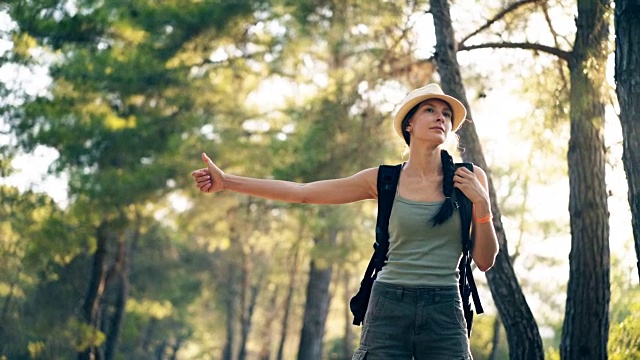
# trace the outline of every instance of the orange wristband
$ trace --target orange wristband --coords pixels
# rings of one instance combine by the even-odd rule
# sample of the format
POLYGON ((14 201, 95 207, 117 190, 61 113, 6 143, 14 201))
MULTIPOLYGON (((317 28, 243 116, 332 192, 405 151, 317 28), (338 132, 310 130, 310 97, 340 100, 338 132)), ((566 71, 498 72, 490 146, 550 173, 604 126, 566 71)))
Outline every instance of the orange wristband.
POLYGON ((491 213, 488 213, 490 214, 482 218, 476 219, 476 223, 478 224, 489 223, 492 219, 493 217, 491 213))

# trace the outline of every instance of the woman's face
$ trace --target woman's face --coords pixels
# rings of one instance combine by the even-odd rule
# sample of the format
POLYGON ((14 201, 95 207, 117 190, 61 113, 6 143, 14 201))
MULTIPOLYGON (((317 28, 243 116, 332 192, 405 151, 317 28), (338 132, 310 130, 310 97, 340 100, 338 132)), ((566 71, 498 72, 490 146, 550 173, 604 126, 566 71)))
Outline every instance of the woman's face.
POLYGON ((445 142, 449 133, 451 132, 452 124, 452 118, 453 114, 449 104, 444 101, 437 99, 428 99, 419 104, 417 110, 409 122, 409 132, 411 135, 411 143, 418 141, 427 141, 431 142, 436 141, 441 144, 445 142))

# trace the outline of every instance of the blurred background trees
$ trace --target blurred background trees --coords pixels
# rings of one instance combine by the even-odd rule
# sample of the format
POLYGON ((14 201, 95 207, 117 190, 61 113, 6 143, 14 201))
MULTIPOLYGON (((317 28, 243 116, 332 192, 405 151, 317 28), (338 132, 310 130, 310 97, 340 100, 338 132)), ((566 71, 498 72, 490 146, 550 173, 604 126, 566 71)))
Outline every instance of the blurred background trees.
MULTIPOLYGON (((13 1, 0 3, 0 100, 1 200, 0 217, 0 359, 350 359, 361 329, 352 325, 347 300, 355 292, 371 252, 376 204, 365 202, 337 207, 284 204, 227 193, 204 196, 195 191, 188 173, 201 166, 200 153, 204 150, 228 173, 305 182, 353 174, 363 168, 402 161, 402 144, 391 131, 390 115, 407 90, 431 82, 452 81, 438 59, 430 2, 261 0, 223 1, 13 1), (61 189, 24 176, 20 163, 43 153, 52 154, 46 179, 56 176, 69 186, 61 189)), ((565 311, 580 320, 584 310, 564 298, 586 295, 582 287, 568 287, 571 242, 567 159, 573 92, 571 73, 561 58, 577 46, 573 15, 578 5, 571 1, 476 2, 459 0, 450 5, 460 71, 482 151, 473 152, 466 136, 461 139, 476 163, 485 163, 494 185, 496 213, 512 241, 500 245, 525 300, 494 306, 484 275, 477 275, 488 314, 476 317, 471 347, 476 359, 524 358, 524 354, 508 348, 509 326, 519 319, 503 315, 531 309, 548 358, 558 358, 565 311), (499 39, 529 51, 492 50, 499 39)), ((598 335, 612 358, 634 358, 640 336, 636 325, 640 293, 624 247, 633 243, 626 190, 620 190, 622 138, 613 130, 612 141, 583 143, 577 151, 604 151, 608 203, 594 209, 610 213, 612 248, 611 283, 607 333, 598 335)), ((603 58, 613 56, 612 45, 582 74, 610 78, 603 58)), ((620 29, 633 35, 634 29, 633 4, 618 8, 620 29)), ((599 84, 598 100, 615 119, 614 90, 599 84)), ((632 55, 625 55, 617 63, 621 73, 633 72, 632 55)), ((572 205, 571 222, 586 209, 572 205)), ((632 35, 623 43, 628 54, 633 54, 632 35)), ((570 276, 575 280, 590 281, 582 271, 570 276)), ((625 160, 633 157, 633 148, 625 144, 625 160)), ((608 296, 608 281, 595 295, 608 296)), ((637 189, 632 176, 627 175, 629 188, 637 189)), ((627 109, 634 104, 632 95, 626 95, 627 109)), ((592 27, 583 27, 586 37, 594 34, 592 27)), ((574 325, 573 336, 585 330, 574 325)))

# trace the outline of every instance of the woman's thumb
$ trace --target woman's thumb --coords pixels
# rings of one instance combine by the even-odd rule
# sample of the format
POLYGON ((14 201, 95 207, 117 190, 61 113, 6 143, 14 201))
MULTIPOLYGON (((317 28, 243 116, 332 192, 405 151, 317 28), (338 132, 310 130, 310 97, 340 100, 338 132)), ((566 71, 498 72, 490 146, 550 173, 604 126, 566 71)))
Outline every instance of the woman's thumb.
POLYGON ((204 162, 208 165, 213 163, 212 162, 211 160, 207 155, 207 154, 203 152, 202 154, 202 158, 203 162, 204 162))

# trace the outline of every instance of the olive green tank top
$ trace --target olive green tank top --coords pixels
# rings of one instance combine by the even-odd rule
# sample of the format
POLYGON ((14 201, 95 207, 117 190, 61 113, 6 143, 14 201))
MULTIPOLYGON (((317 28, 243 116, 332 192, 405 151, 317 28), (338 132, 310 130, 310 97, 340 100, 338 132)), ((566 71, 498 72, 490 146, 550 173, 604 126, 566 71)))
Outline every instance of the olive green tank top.
POLYGON ((450 286, 458 284, 458 264, 462 255, 461 232, 461 223, 459 211, 455 210, 452 216, 442 224, 434 226, 431 220, 439 210, 444 201, 432 202, 418 202, 402 198, 396 193, 389 222, 389 241, 388 260, 386 264, 378 275, 377 280, 382 282, 407 286, 450 286))

